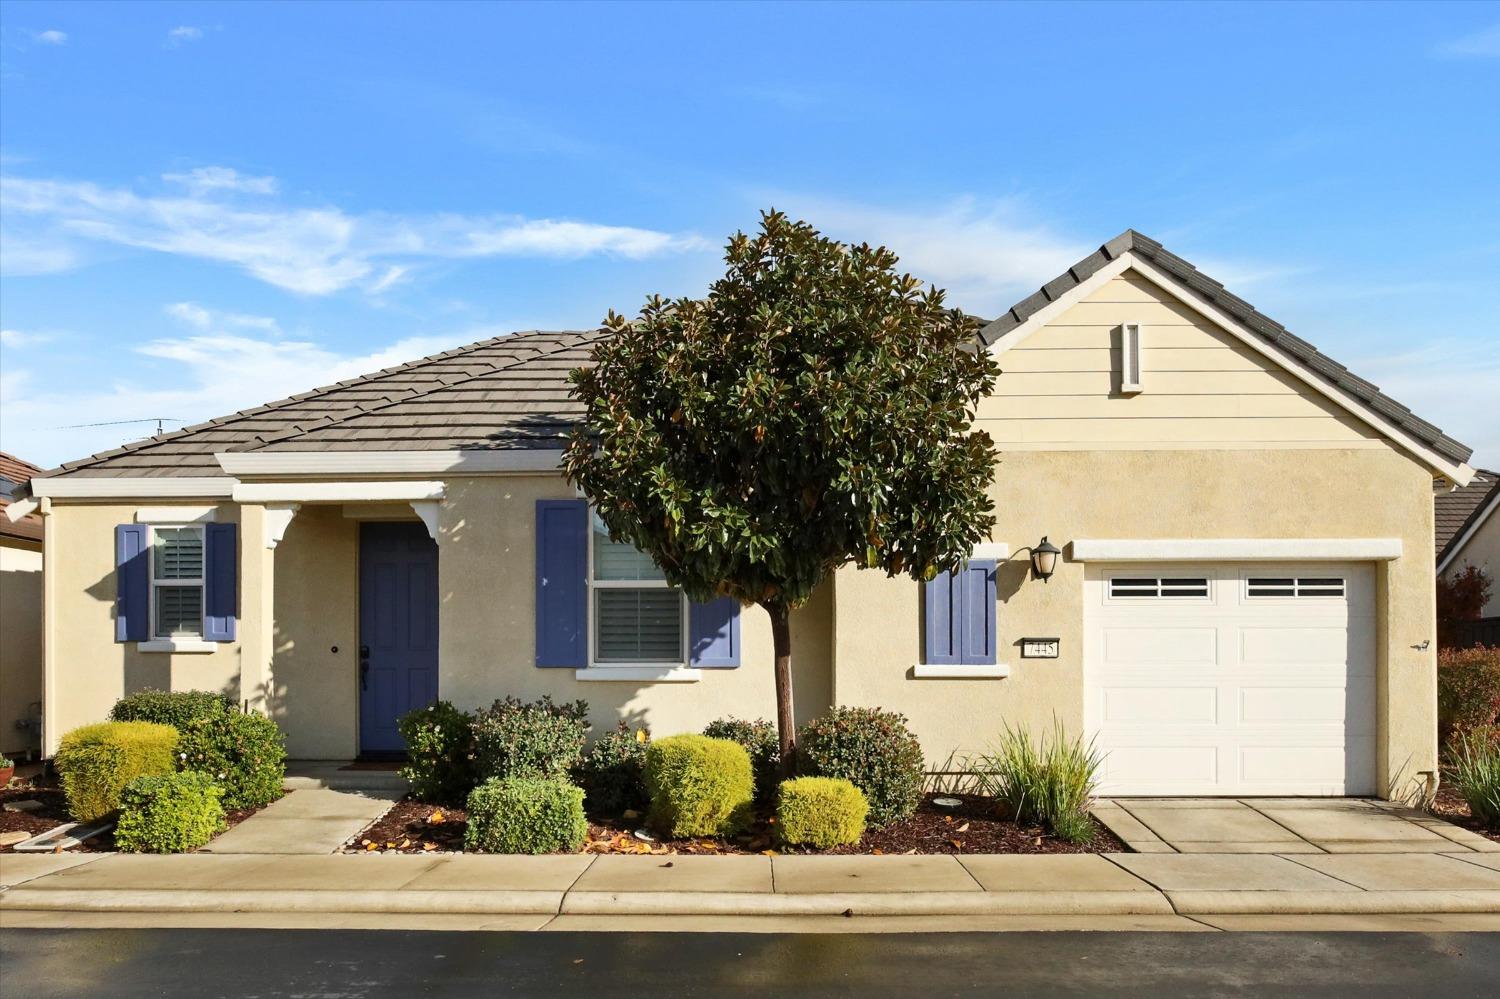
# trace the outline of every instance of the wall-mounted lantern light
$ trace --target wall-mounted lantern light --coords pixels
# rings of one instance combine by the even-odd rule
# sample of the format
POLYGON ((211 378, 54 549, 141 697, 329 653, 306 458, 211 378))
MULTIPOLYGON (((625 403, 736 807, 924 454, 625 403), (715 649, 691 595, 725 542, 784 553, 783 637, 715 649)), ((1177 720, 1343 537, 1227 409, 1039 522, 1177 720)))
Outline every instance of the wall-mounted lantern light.
POLYGON ((1031 549, 1031 562, 1034 575, 1044 582, 1048 581, 1055 571, 1058 557, 1061 553, 1059 548, 1049 542, 1045 535, 1038 544, 1031 549))

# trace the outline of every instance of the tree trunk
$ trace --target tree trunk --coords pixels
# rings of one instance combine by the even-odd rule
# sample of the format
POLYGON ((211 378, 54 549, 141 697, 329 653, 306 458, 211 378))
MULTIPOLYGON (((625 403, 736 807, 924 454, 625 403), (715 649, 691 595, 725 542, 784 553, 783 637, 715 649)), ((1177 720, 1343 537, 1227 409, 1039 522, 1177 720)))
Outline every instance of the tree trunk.
POLYGON ((791 673, 791 645, 789 621, 789 609, 784 605, 778 604, 765 606, 771 620, 775 666, 775 679, 777 706, 777 720, 780 745, 782 773, 784 777, 791 777, 795 771, 795 728, 793 706, 793 691, 791 673))

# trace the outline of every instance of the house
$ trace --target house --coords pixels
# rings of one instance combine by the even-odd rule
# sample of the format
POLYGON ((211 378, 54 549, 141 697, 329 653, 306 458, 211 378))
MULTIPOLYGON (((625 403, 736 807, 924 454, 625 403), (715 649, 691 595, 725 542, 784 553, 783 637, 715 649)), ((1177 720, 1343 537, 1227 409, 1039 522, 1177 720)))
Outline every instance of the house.
MULTIPOLYGON (((1494 581, 1500 578, 1500 515, 1495 515, 1500 503, 1500 473, 1479 469, 1468 484, 1457 488, 1441 484, 1435 488, 1435 540, 1438 578, 1451 579, 1473 565, 1494 581)), ((1495 585, 1481 611, 1482 618, 1500 618, 1500 585, 1495 585)))
MULTIPOLYGON (((1470 451, 1150 239, 1127 230, 980 330, 975 348, 995 351, 1005 372, 976 415, 1001 452, 991 493, 1000 522, 961 573, 924 585, 845 566, 792 619, 798 716, 807 719, 833 704, 882 706, 906 713, 935 768, 951 753, 980 750, 1008 724, 1086 731, 1106 754, 1103 790, 1120 794, 1392 795, 1435 778, 1433 479, 1468 484, 1470 451), (1051 579, 1038 579, 1029 557, 1045 536, 1062 549, 1051 579)), ((293 757, 334 759, 399 752, 396 716, 437 696, 471 707, 504 695, 587 698, 597 727, 623 719, 666 733, 698 729, 715 716, 774 717, 770 630, 764 612, 721 603, 689 606, 637 551, 610 543, 558 469, 560 448, 578 413, 565 377, 606 333, 533 331, 485 341, 75 461, 31 481, 29 501, 48 521, 47 739, 102 716, 121 693, 147 686, 223 690, 278 720, 293 757)))
POLYGON ((0 451, 0 755, 19 759, 40 748, 36 728, 42 696, 43 658, 43 521, 33 512, 13 520, 4 514, 13 497, 40 468, 0 451))

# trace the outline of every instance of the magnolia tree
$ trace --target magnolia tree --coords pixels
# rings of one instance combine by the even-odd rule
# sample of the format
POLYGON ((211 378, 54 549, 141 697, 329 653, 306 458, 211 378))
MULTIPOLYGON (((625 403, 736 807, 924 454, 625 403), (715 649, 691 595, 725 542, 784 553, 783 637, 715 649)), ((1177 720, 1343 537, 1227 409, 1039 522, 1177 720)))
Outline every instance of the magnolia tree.
POLYGON ((944 294, 896 270, 897 257, 887 249, 844 245, 776 211, 763 214, 758 235, 734 234, 726 248, 727 271, 702 300, 650 298, 635 321, 611 312, 604 326, 614 334, 594 347, 592 366, 572 372, 573 390, 586 409, 563 458, 566 475, 587 495, 612 537, 649 553, 670 582, 698 601, 727 596, 765 608, 771 622, 779 734, 785 767, 794 759, 791 615, 831 573, 846 563, 925 581, 958 565, 994 524, 988 493, 994 458, 990 436, 973 428, 975 406, 999 373, 993 358, 973 346, 976 321, 944 305, 944 294))

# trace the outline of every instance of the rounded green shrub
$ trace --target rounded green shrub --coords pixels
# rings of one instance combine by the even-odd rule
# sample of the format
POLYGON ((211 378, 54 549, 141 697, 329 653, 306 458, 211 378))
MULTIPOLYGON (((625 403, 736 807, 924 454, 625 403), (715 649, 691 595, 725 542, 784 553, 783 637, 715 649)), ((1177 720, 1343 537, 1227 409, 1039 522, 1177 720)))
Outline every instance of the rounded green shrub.
POLYGON ((588 828, 583 809, 584 790, 566 781, 553 778, 511 777, 491 779, 475 788, 467 798, 468 822, 465 837, 465 850, 512 854, 538 854, 577 850, 586 839, 588 828))
POLYGON ((864 833, 869 806, 862 792, 847 779, 822 777, 802 777, 783 782, 780 786, 777 810, 778 835, 783 843, 809 845, 824 849, 858 842, 864 833))
POLYGON ((615 730, 605 734, 592 747, 582 767, 582 782, 590 809, 602 814, 617 814, 623 811, 644 809, 648 802, 644 781, 644 767, 650 733, 645 728, 633 729, 621 720, 615 730))
POLYGON ((398 729, 406 744, 409 761, 399 772, 410 784, 412 796, 425 801, 461 802, 474 786, 473 715, 457 708, 448 701, 438 701, 427 707, 414 710, 397 719, 398 729))
POLYGON ((1447 747, 1457 733, 1478 727, 1500 723, 1500 648, 1481 647, 1460 649, 1444 648, 1439 650, 1437 677, 1438 695, 1439 747, 1447 747))
POLYGON ((754 797, 754 783, 749 754, 739 743, 697 735, 679 735, 653 741, 646 750, 645 781, 650 798, 650 822, 658 831, 673 837, 731 835, 744 827, 751 817, 754 797))
POLYGON ((92 724, 72 730, 62 737, 55 763, 72 816, 78 821, 91 822, 119 809, 121 792, 134 778, 171 773, 175 768, 175 752, 180 734, 171 726, 139 721, 118 721, 92 724))
POLYGON ((755 782, 757 803, 769 803, 774 799, 780 775, 781 760, 779 737, 775 724, 762 719, 751 721, 728 717, 709 722, 702 734, 712 738, 728 739, 742 745, 750 755, 755 782))
POLYGON ((208 691, 195 690, 183 691, 168 691, 145 689, 122 698, 116 702, 110 714, 111 721, 143 721, 169 725, 181 731, 196 719, 221 716, 235 709, 235 704, 225 695, 208 691))
POLYGON ((178 762, 181 770, 205 773, 224 789, 223 805, 228 809, 257 808, 279 798, 283 791, 286 757, 282 733, 272 720, 257 713, 228 712, 222 715, 195 719, 187 724, 178 747, 178 762))
POLYGON ((907 726, 906 716, 876 708, 836 707, 827 714, 806 724, 799 734, 797 749, 799 770, 805 775, 845 778, 861 790, 869 803, 868 822, 877 828, 913 815, 921 800, 925 773, 925 759, 919 742, 907 726))
POLYGON ((136 778, 125 787, 121 796, 120 815, 115 832, 115 842, 118 849, 125 852, 176 853, 192 850, 207 843, 224 827, 223 790, 206 774, 195 772, 180 772, 136 778))
POLYGON ((587 702, 556 703, 547 695, 534 702, 529 704, 511 696, 495 701, 493 705, 476 713, 472 726, 478 779, 485 780, 496 778, 525 776, 567 779, 581 763, 589 724, 587 702))

